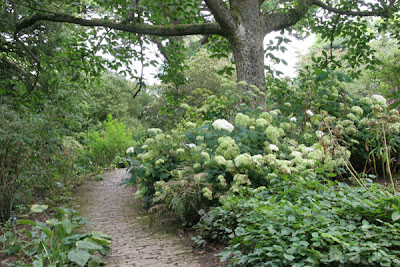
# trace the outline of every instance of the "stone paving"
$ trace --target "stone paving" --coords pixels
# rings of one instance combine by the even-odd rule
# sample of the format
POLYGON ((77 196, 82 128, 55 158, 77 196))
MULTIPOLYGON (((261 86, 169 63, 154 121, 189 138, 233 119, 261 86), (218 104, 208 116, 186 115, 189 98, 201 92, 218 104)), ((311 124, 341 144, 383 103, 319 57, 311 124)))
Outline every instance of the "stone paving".
POLYGON ((176 235, 154 230, 147 226, 144 218, 149 216, 139 202, 134 198, 132 189, 122 186, 118 186, 121 182, 123 178, 128 176, 125 169, 119 169, 105 172, 102 181, 94 181, 86 184, 80 187, 74 196, 73 204, 83 217, 89 218, 92 223, 87 230, 95 230, 113 236, 113 242, 111 246, 111 253, 106 258, 108 266, 122 267, 135 266, 179 266, 192 267, 200 266, 198 259, 189 248, 185 247, 181 240, 176 235))

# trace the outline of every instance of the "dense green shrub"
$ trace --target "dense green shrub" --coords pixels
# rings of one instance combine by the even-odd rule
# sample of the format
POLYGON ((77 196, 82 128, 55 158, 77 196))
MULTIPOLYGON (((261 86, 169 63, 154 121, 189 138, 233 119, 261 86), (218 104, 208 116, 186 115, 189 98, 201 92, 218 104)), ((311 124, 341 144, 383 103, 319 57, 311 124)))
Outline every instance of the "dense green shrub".
POLYGON ((243 188, 238 195, 226 197, 221 202, 223 206, 214 208, 202 218, 201 222, 197 227, 201 236, 196 238, 197 243, 202 244, 205 238, 209 240, 228 242, 228 246, 220 254, 222 261, 230 258, 235 266, 317 266, 323 265, 336 266, 398 266, 400 262, 400 236, 398 231, 400 224, 396 222, 400 216, 399 210, 400 198, 389 194, 384 187, 366 182, 369 188, 361 187, 352 187, 344 183, 336 183, 329 181, 319 181, 312 178, 302 178, 284 175, 280 175, 270 181, 271 186, 263 190, 243 188))
POLYGON ((90 131, 87 141, 87 146, 86 155, 91 164, 103 166, 111 164, 114 159, 119 155, 124 155, 127 148, 133 145, 134 143, 132 140, 132 131, 126 128, 124 124, 115 119, 109 114, 106 121, 102 123, 100 131, 90 131))
POLYGON ((82 158, 82 146, 71 136, 60 137, 66 132, 60 125, 58 118, 52 116, 48 110, 38 114, 31 114, 17 113, 3 104, 0 109, 0 221, 7 221, 11 212, 17 205, 31 203, 37 197, 51 197, 56 200, 60 200, 71 193, 71 188, 81 181, 81 177, 88 171, 82 158))
POLYGON ((170 209, 180 215, 183 221, 194 223, 202 216, 197 243, 204 244, 209 240, 225 241, 229 245, 220 255, 223 259, 231 259, 237 266, 263 266, 267 263, 276 266, 383 264, 399 264, 398 253, 399 238, 396 234, 391 241, 387 241, 399 227, 398 196, 386 188, 372 184, 366 177, 389 177, 395 190, 396 166, 400 144, 400 118, 398 110, 389 110, 385 99, 379 95, 356 98, 346 95, 346 84, 340 81, 340 75, 333 72, 321 72, 314 81, 304 81, 297 85, 272 79, 266 94, 244 82, 236 84, 229 82, 222 84, 227 93, 218 98, 208 95, 199 109, 182 103, 180 108, 186 110, 185 118, 177 129, 168 133, 158 129, 149 129, 129 156, 131 177, 125 183, 137 184, 136 196, 144 200, 147 206, 155 210, 162 208, 170 209), (259 95, 268 97, 265 107, 254 105, 259 95), (364 166, 373 167, 360 173, 364 166), (347 183, 335 183, 336 178, 347 183))
POLYGON ((21 118, 18 114, 10 110, 5 106, 1 105, 0 108, 0 221, 3 222, 9 219, 13 204, 23 185, 28 179, 30 166, 29 164, 34 156, 34 152, 33 148, 36 142, 34 130, 30 122, 21 118))
MULTIPOLYGON (((393 156, 400 147, 398 132, 400 128, 400 118, 397 110, 387 111, 385 99, 378 95, 359 99, 346 100, 345 104, 339 102, 332 112, 337 116, 333 116, 322 107, 329 108, 328 104, 309 103, 308 108, 298 113, 297 105, 289 103, 269 103, 270 112, 264 112, 265 108, 247 104, 260 92, 254 86, 240 99, 238 93, 246 83, 239 83, 235 89, 232 83, 223 84, 231 93, 224 98, 225 105, 217 101, 213 103, 207 99, 204 106, 198 109, 194 109, 187 105, 180 105, 185 109, 187 118, 195 119, 196 123, 189 121, 182 123, 182 128, 174 130, 170 134, 164 133, 159 129, 149 129, 146 138, 137 145, 131 159, 131 178, 125 182, 139 185, 136 196, 144 200, 148 207, 162 205, 175 211, 185 220, 195 221, 199 216, 199 211, 218 204, 218 199, 229 193, 239 192, 241 187, 248 186, 255 188, 270 185, 270 180, 280 173, 289 175, 310 176, 316 178, 323 174, 322 178, 340 176, 364 187, 362 178, 353 167, 354 158, 364 162, 371 157, 379 157, 384 164, 383 169, 389 173, 393 182, 393 156), (231 118, 231 123, 221 118, 226 116, 231 118), (201 120, 214 117, 213 121, 201 120), (364 148, 367 144, 369 151, 364 148)), ((314 82, 308 82, 306 88, 314 86, 314 82)))

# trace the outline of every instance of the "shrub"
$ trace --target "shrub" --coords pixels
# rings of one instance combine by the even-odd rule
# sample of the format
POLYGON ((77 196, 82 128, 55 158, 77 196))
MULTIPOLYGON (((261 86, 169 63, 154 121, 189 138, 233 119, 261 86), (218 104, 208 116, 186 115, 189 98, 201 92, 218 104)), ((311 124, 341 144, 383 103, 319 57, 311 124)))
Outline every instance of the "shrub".
MULTIPOLYGON (((376 151, 382 151, 380 156, 383 160, 399 149, 399 137, 396 133, 400 118, 395 110, 388 112, 385 103, 377 101, 383 97, 374 95, 363 99, 347 101, 348 109, 353 116, 334 117, 325 110, 318 110, 311 105, 298 114, 291 104, 284 104, 278 109, 275 103, 270 104, 271 111, 265 112, 263 108, 246 105, 238 100, 236 107, 233 100, 227 100, 237 113, 232 113, 220 106, 213 107, 207 102, 208 108, 196 110, 186 107, 188 118, 197 118, 193 115, 209 117, 208 113, 221 116, 231 114, 230 123, 221 117, 214 117, 213 121, 182 122, 180 130, 172 130, 170 134, 164 133, 159 129, 149 129, 145 138, 137 144, 131 159, 131 178, 124 182, 138 185, 137 197, 143 199, 148 207, 155 205, 163 205, 174 210, 185 220, 189 218, 194 221, 199 218, 198 211, 219 204, 218 199, 226 194, 239 192, 241 187, 246 186, 257 188, 261 186, 269 186, 270 180, 278 174, 297 175, 304 177, 309 176, 317 179, 321 176, 334 178, 338 176, 364 186, 363 181, 351 164, 354 158, 366 161, 372 155, 377 155, 376 151), (386 135, 385 141, 375 136, 386 135), (365 151, 366 143, 372 151, 365 151)), ((389 168, 392 173, 393 160, 387 161, 389 168)), ((248 92, 248 100, 252 99, 254 93, 248 92)), ((345 107, 339 103, 337 107, 339 111, 345 107)), ((334 110, 335 115, 339 116, 338 110, 334 110)), ((257 88, 251 87, 257 93, 257 88)))
POLYGON ((205 240, 223 241, 229 244, 219 255, 222 261, 230 259, 234 266, 310 266, 326 265, 333 266, 377 265, 384 266, 396 266, 400 264, 399 255, 400 236, 398 232, 400 224, 396 222, 400 216, 399 210, 400 198, 389 194, 382 186, 366 182, 369 187, 352 187, 347 184, 328 181, 319 181, 312 178, 302 179, 285 175, 281 175, 271 181, 271 185, 265 190, 242 188, 239 194, 227 197, 222 202, 222 206, 213 208, 202 219, 197 228, 200 234, 195 240, 201 245, 205 240))
MULTIPOLYGON (((32 262, 33 266, 86 266, 87 262, 91 266, 100 266, 100 264, 105 262, 104 259, 94 254, 98 252, 103 256, 107 255, 110 251, 111 237, 98 232, 84 233, 78 233, 77 230, 88 222, 87 219, 80 217, 78 212, 72 209, 60 208, 54 208, 55 212, 51 219, 46 215, 47 219, 46 222, 27 220, 29 219, 21 219, 16 223, 29 226, 20 232, 6 232, 6 239, 1 241, 6 245, 9 254, 13 254, 22 251, 32 262)), ((47 209, 48 205, 32 205, 31 212, 40 213, 47 209)))
POLYGON ((103 166, 111 164, 114 159, 119 155, 124 155, 127 148, 134 144, 132 140, 132 134, 131 130, 128 130, 124 124, 115 119, 109 114, 106 121, 101 125, 101 131, 91 131, 88 136, 87 145, 88 149, 86 153, 87 159, 93 164, 103 166))
POLYGON ((29 122, 23 119, 16 113, 10 110, 6 107, 2 105, 0 108, 0 187, 0 222, 4 222, 9 219, 11 210, 19 191, 23 185, 23 181, 27 179, 29 168, 29 163, 34 155, 35 151, 33 149, 35 142, 34 130, 29 122))

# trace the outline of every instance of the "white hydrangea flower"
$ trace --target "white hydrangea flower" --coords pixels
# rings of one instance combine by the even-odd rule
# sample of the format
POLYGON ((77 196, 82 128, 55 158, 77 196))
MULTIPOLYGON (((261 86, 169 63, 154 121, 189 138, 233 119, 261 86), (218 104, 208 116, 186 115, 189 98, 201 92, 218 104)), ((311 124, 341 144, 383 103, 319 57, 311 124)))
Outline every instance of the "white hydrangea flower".
POLYGON ((155 135, 163 133, 162 132, 162 130, 158 128, 151 128, 147 130, 147 133, 151 133, 155 135))
POLYGON ((305 113, 310 117, 313 117, 314 115, 314 113, 309 109, 307 109, 305 113))
POLYGON ((208 199, 211 200, 212 200, 213 196, 212 198, 212 192, 208 187, 204 187, 202 190, 203 196, 208 199))
POLYGON ((306 147, 305 150, 306 152, 310 152, 314 151, 314 149, 310 147, 306 147))
POLYGON ((303 154, 299 151, 292 151, 290 155, 291 156, 295 157, 300 156, 301 158, 303 154))
POLYGON ((233 159, 240 154, 240 150, 236 143, 235 144, 235 140, 228 136, 224 136, 226 137, 222 137, 218 138, 219 147, 216 149, 216 154, 221 155, 226 159, 228 160, 233 159))
POLYGON ((236 167, 251 167, 253 164, 254 163, 252 157, 247 153, 239 155, 234 159, 234 160, 236 167))
POLYGON ((241 113, 237 113, 235 117, 235 125, 239 125, 243 127, 255 126, 255 119, 253 118, 251 118, 247 115, 241 113))
POLYGON ((163 159, 159 159, 155 161, 156 166, 157 165, 160 165, 164 163, 164 160, 163 159))
POLYGON ((204 161, 206 161, 210 160, 210 156, 207 152, 203 151, 202 151, 200 155, 204 158, 204 161))
POLYGON ((217 119, 217 120, 213 122, 212 126, 217 130, 227 130, 228 132, 232 132, 234 130, 234 126, 224 119, 217 119))
POLYGON ((197 125, 195 123, 191 122, 187 122, 185 123, 186 127, 191 128, 195 128, 197 125))
POLYGON ((349 115, 348 113, 346 117, 349 119, 355 121, 353 120, 357 120, 356 114, 355 116, 353 113, 349 113, 349 115))
POLYGON ((130 147, 126 150, 126 154, 133 154, 134 152, 134 147, 130 147))
POLYGON ((387 102, 385 98, 383 96, 376 94, 375 94, 371 96, 371 99, 375 102, 381 105, 386 105, 386 101, 387 102))
POLYGON ((196 136, 196 140, 199 141, 203 141, 204 140, 204 136, 196 136))
POLYGON ((263 156, 258 154, 259 155, 256 155, 252 156, 253 162, 254 162, 258 165, 256 166, 262 166, 260 165, 264 164, 264 160, 263 156))
POLYGON ((190 106, 189 105, 185 103, 181 103, 180 106, 181 108, 189 110, 190 108, 190 106))
POLYGON ((217 163, 219 165, 226 165, 226 159, 222 156, 218 155, 214 157, 214 159, 217 163))
POLYGON ((263 118, 258 118, 256 121, 256 126, 262 128, 267 127, 269 124, 269 122, 263 118))
POLYGON ((227 185, 226 181, 224 177, 225 176, 219 175, 217 178, 221 185, 221 186, 226 187, 227 185))
POLYGON ((323 137, 324 133, 321 131, 319 130, 315 132, 317 138, 320 139, 323 137))
POLYGON ((201 168, 201 164, 199 163, 195 163, 193 166, 194 169, 198 169, 201 168))
POLYGON ((354 106, 351 108, 351 112, 352 112, 360 116, 360 115, 364 114, 362 113, 364 112, 362 108, 358 106, 354 106))
POLYGON ((297 118, 295 117, 291 117, 290 120, 290 122, 295 122, 293 123, 297 122, 297 118))
POLYGON ((272 116, 278 116, 278 112, 275 110, 273 110, 268 113, 272 116))
POLYGON ((180 148, 179 147, 176 151, 177 154, 183 154, 184 153, 184 149, 180 148))
POLYGON ((279 142, 278 139, 279 137, 284 135, 285 133, 283 129, 272 126, 269 126, 265 131, 266 134, 268 139, 272 141, 273 143, 277 143, 279 142))
POLYGON ((372 100, 368 97, 362 97, 361 99, 360 97, 360 101, 359 99, 360 103, 362 103, 367 105, 371 105, 372 104, 372 100))
POLYGON ((190 143, 191 144, 186 144, 187 147, 192 148, 196 147, 196 144, 190 143))
POLYGON ((270 144, 269 147, 270 150, 275 151, 279 151, 279 150, 278 146, 274 145, 275 144, 270 144))

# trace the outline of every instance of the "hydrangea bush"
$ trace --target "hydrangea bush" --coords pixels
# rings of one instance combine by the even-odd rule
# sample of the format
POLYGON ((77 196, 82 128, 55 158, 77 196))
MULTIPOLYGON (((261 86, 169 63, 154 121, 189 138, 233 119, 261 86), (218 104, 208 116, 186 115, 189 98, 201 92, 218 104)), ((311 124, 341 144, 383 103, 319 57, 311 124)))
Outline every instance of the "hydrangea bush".
MULTIPOLYGON (((323 185, 323 181, 339 179, 355 185, 344 190, 354 198, 363 199, 365 190, 379 201, 389 195, 385 193, 376 196, 371 184, 367 183, 364 178, 373 173, 358 174, 371 158, 376 163, 384 163, 380 168, 374 168, 373 174, 389 173, 392 179, 397 168, 393 168, 400 146, 399 131, 400 119, 398 110, 389 110, 382 96, 374 95, 359 98, 350 98, 333 86, 328 89, 320 83, 308 82, 297 88, 293 85, 286 84, 293 97, 291 103, 283 95, 281 101, 267 101, 267 105, 257 106, 253 104, 257 95, 271 95, 282 87, 282 83, 275 85, 265 93, 253 86, 249 86, 242 99, 237 97, 247 84, 241 83, 234 86, 230 83, 224 84, 232 99, 227 95, 223 102, 214 98, 215 102, 210 102, 208 97, 203 107, 195 109, 182 105, 187 111, 186 116, 194 121, 183 120, 178 129, 167 133, 157 129, 149 129, 144 139, 132 150, 131 157, 130 178, 124 182, 137 185, 136 197, 143 199, 148 207, 170 209, 178 213, 185 222, 196 222, 212 207, 223 206, 213 210, 217 215, 202 218, 209 218, 202 230, 205 237, 209 237, 214 231, 211 226, 219 220, 218 214, 224 211, 241 191, 262 192, 279 195, 288 188, 282 187, 282 181, 292 181, 288 187, 295 183, 300 194, 310 188, 310 181, 323 185), (332 93, 320 101, 312 100, 320 96, 320 90, 328 90, 332 93)), ((233 226, 229 217, 219 225, 228 232, 213 238, 227 241, 231 240, 232 245, 223 256, 232 257, 243 266, 255 260, 238 251, 252 254, 256 242, 251 241, 248 248, 240 245, 242 241, 265 239, 265 235, 249 235, 249 240, 242 240, 239 233, 244 233, 244 226, 236 233, 239 217, 233 226)), ((330 263, 315 256, 335 242, 341 245, 339 236, 341 229, 334 235, 329 232, 325 233, 329 242, 325 241, 303 255, 297 256, 286 253, 268 253, 278 260, 285 258, 289 262, 300 262, 309 257, 309 263, 330 263)), ((306 200, 291 199, 291 204, 273 206, 285 213, 286 206, 299 205, 298 209, 312 209, 312 204, 302 205, 306 200)), ((383 232, 397 228, 397 223, 384 226, 393 212, 382 213, 382 222, 377 223, 383 232)), ((257 200, 252 206, 257 213, 266 203, 257 200)), ((328 206, 320 206, 324 218, 332 212, 328 206)), ((289 221, 286 231, 292 227, 302 229, 302 224, 289 221)), ((313 236, 299 236, 299 240, 310 244, 313 236)), ((345 216, 332 216, 332 222, 342 223, 345 216)), ((334 184, 329 184, 334 192, 342 190, 334 184)), ((363 227, 364 223, 360 218, 355 227, 363 227)), ((252 202, 241 198, 243 207, 252 202)), ((356 209, 354 216, 365 216, 356 209)), ((389 261, 396 262, 397 256, 391 256, 389 261)), ((350 251, 355 253, 360 257, 365 257, 362 253, 350 251)), ((268 227, 258 231, 271 231, 268 227)), ((244 225, 254 223, 244 220, 244 225)), ((269 217, 276 211, 269 210, 269 217)), ((226 216, 234 216, 234 210, 226 216)), ((314 226, 323 228, 326 224, 314 226)), ((280 221, 288 219, 286 215, 280 221)), ((347 196, 339 194, 338 198, 347 196)), ((360 234, 357 238, 365 238, 360 234)), ((260 218, 267 219, 263 214, 260 218)))

